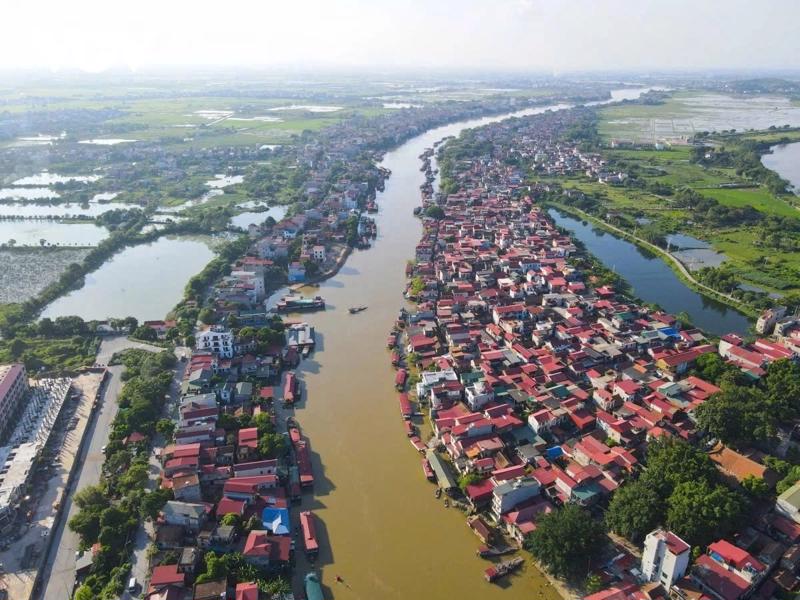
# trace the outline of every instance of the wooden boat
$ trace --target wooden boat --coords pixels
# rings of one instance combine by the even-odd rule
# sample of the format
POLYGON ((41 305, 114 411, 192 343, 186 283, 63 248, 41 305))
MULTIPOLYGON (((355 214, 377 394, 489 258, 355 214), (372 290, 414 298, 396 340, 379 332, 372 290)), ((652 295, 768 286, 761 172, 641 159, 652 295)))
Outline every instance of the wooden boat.
POLYGON ((315 517, 313 513, 309 511, 304 511, 300 513, 300 522, 303 535, 304 550, 308 558, 312 559, 316 557, 319 550, 319 546, 315 529, 315 517))
POLYGON ((519 556, 508 561, 501 562, 485 570, 484 575, 486 580, 491 583, 521 567, 525 560, 519 556))
POLYGON ((425 452, 427 448, 420 438, 418 436, 414 436, 410 438, 411 445, 419 452, 425 452))
POLYGON ((294 372, 288 372, 284 384, 283 396, 285 405, 289 406, 293 405, 295 401, 299 399, 300 396, 299 383, 294 372))
POLYGON ((398 366, 400 363, 400 355, 398 351, 394 350, 392 353, 391 357, 391 361, 393 366, 398 366))
POLYGON ((398 391, 402 391, 405 387, 407 379, 407 371, 402 368, 397 371, 395 381, 395 386, 398 391))
POLYGON ((297 295, 286 295, 276 305, 277 312, 298 312, 320 310, 325 310, 325 301, 320 295, 313 298, 309 298, 297 295))
MULTIPOLYGON (((435 475, 427 459, 423 457, 422 462, 422 468, 426 478, 430 481, 435 481, 435 475)), ((441 489, 437 487, 437 491, 441 494, 441 489)))
POLYGON ((407 394, 402 392, 399 396, 399 401, 401 414, 404 420, 409 420, 413 414, 413 408, 407 394))
POLYGON ((387 338, 387 348, 390 348, 388 349, 394 348, 397 342, 397 336, 395 332, 392 332, 387 338))
POLYGON ((359 306, 355 307, 351 307, 348 309, 350 314, 356 314, 363 311, 367 309, 367 306, 359 306))
POLYGON ((516 551, 516 549, 510 546, 507 546, 500 548, 493 546, 485 545, 481 545, 476 551, 477 555, 482 558, 487 558, 500 556, 512 553, 516 551))
POLYGON ((414 424, 409 421, 404 421, 404 425, 407 436, 408 437, 412 437, 416 434, 416 430, 414 424))

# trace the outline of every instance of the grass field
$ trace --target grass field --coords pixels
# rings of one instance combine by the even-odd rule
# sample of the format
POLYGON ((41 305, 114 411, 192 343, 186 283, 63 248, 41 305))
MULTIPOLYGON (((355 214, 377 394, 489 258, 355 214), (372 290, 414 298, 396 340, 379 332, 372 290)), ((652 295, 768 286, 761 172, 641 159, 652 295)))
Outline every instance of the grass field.
POLYGON ((785 217, 800 218, 800 211, 785 201, 774 196, 766 188, 757 188, 731 189, 701 189, 702 194, 715 199, 724 205, 736 207, 740 207, 749 205, 766 214, 772 214, 785 217))

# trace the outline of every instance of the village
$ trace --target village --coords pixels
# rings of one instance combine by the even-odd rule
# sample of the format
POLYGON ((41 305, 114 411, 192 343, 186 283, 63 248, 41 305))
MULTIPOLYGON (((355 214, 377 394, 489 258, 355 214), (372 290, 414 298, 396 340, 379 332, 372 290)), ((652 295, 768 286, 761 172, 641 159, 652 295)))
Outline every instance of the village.
MULTIPOLYGON (((411 309, 402 308, 388 341, 406 434, 422 458, 421 475, 436 483, 436 497, 464 511, 481 544, 478 553, 488 558, 531 548, 545 571, 557 571, 546 557, 536 555, 535 532, 548 516, 570 506, 580 506, 595 523, 620 507, 611 499, 638 481, 660 476, 647 469, 648 456, 662 467, 671 453, 698 460, 719 493, 747 499, 748 509, 727 522, 707 516, 708 532, 686 527, 688 541, 663 526, 664 515, 654 515, 652 528, 624 536, 612 531, 602 554, 580 556, 570 574, 591 585, 563 586, 563 571, 550 579, 567 596, 582 595, 591 600, 783 598, 800 587, 800 483, 784 469, 785 462, 765 453, 757 444, 726 444, 698 424, 698 413, 729 384, 702 377, 712 363, 749 386, 768 381, 800 358, 800 323, 781 309, 766 311, 758 321, 754 339, 729 333, 717 341, 673 315, 637 302, 612 282, 614 276, 589 260, 584 251, 554 225, 543 204, 550 186, 534 182, 537 175, 588 173, 607 183, 624 179, 625 173, 608 173, 599 157, 582 152, 564 134, 580 120, 581 108, 497 123, 467 133, 457 146, 438 150, 444 192, 434 192, 433 148, 421 155, 427 177, 422 189, 422 238, 406 271, 411 309), (534 183, 529 180, 524 165, 533 164, 534 183)), ((788 461, 798 447, 792 420, 778 424, 779 456, 788 461)), ((484 576, 492 582, 523 565, 517 558, 489 565, 484 576)), ((694 496, 692 511, 701 511, 702 500, 694 496)))

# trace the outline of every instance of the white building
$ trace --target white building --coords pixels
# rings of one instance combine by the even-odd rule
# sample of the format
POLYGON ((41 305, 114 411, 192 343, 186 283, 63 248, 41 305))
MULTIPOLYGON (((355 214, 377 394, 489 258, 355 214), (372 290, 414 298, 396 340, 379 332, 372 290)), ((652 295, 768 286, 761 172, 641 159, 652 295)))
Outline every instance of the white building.
POLYGON ((222 358, 232 358, 234 354, 234 339, 233 335, 230 331, 220 327, 212 327, 196 334, 196 350, 210 352, 222 358))
POLYGON ((326 253, 325 246, 321 245, 314 245, 311 250, 311 256, 314 261, 320 263, 325 261, 326 257, 326 253))
POLYGON ((494 399, 494 393, 492 389, 485 384, 485 381, 481 380, 465 388, 465 395, 467 403, 472 411, 477 411, 494 399))
POLYGON ((511 511, 520 504, 540 494, 540 484, 536 479, 528 477, 522 477, 517 479, 504 482, 498 485, 493 489, 492 506, 492 510, 494 514, 498 519, 503 515, 511 511))
POLYGON ((645 539, 641 567, 644 579, 653 582, 658 582, 668 589, 686 573, 690 558, 690 547, 687 543, 672 532, 658 529, 649 533, 645 539))

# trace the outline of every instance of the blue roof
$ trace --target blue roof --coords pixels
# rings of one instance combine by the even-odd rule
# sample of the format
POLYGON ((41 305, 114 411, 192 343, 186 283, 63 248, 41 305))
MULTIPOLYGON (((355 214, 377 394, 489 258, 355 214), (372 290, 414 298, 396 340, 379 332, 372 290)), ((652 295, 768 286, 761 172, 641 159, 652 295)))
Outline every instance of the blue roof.
POLYGON ((288 509, 267 507, 262 511, 262 524, 265 529, 277 535, 290 535, 291 531, 291 526, 289 513, 288 509))
POLYGON ((554 446, 547 449, 546 452, 547 458, 551 460, 561 457, 563 454, 563 449, 559 446, 554 446))

